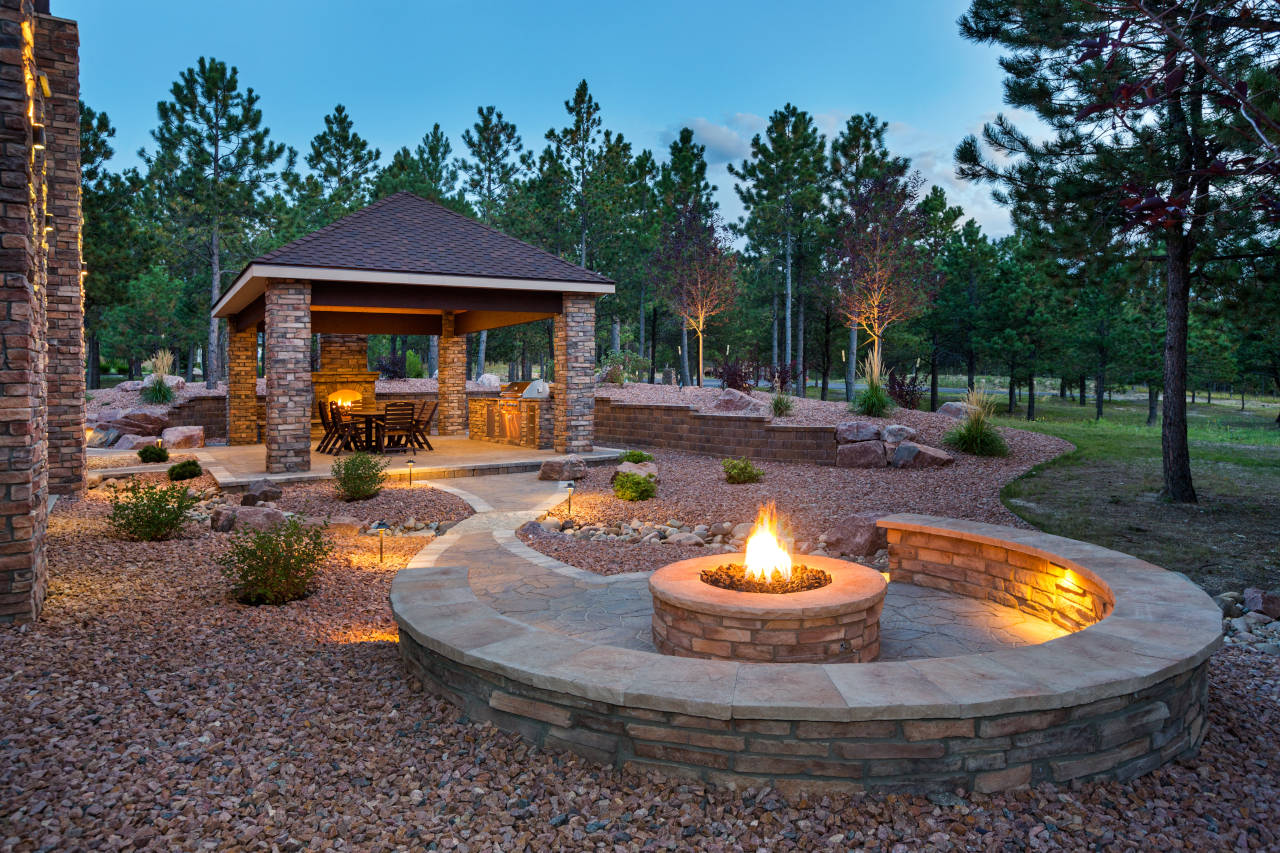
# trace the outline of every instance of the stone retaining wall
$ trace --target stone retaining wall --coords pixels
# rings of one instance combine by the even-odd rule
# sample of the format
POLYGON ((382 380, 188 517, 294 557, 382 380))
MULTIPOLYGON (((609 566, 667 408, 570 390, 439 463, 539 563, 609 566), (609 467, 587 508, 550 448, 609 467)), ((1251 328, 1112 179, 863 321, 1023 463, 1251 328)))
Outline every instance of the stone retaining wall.
POLYGON ((622 403, 598 396, 595 403, 595 431, 597 444, 647 446, 697 453, 789 462, 834 463, 836 450, 834 427, 773 424, 767 415, 701 413, 687 405, 622 403))
POLYGON ((506 618, 475 598, 463 566, 404 569, 393 582, 390 602, 400 629, 400 654, 411 670, 470 716, 519 734, 544 748, 571 750, 604 763, 733 785, 771 786, 798 791, 845 790, 1001 790, 1039 782, 1132 778, 1197 749, 1205 736, 1208 656, 1221 644, 1219 610, 1202 590, 1180 576, 1106 548, 1046 534, 963 521, 902 514, 881 519, 891 538, 897 584, 907 577, 987 599, 995 591, 1012 597, 1014 605, 1084 629, 1044 644, 952 658, 832 664, 757 663, 683 658, 596 644, 506 618))

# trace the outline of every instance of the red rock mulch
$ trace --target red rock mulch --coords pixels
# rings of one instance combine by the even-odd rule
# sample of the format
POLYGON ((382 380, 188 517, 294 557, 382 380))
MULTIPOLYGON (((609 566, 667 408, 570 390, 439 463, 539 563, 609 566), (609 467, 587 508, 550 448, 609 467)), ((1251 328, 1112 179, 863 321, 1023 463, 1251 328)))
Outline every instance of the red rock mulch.
POLYGON ((417 483, 413 486, 398 481, 385 483, 380 493, 366 500, 347 502, 339 497, 332 481, 321 481, 287 486, 276 506, 282 510, 318 517, 351 516, 370 522, 380 520, 389 523, 401 523, 410 518, 425 523, 433 521, 458 521, 473 514, 473 510, 463 499, 452 494, 417 483))
POLYGON ((226 537, 195 529, 168 543, 133 543, 111 538, 104 527, 105 503, 91 499, 56 504, 48 537, 52 580, 45 616, 37 625, 0 626, 0 719, 0 796, 5 850, 349 849, 367 851, 438 848, 465 850, 639 849, 944 851, 1046 849, 1167 850, 1275 849, 1280 842, 1280 766, 1273 749, 1280 735, 1280 658, 1227 649, 1211 660, 1210 724, 1203 753, 1128 784, 1047 785, 1003 795, 948 799, 903 795, 786 797, 774 790, 731 791, 617 771, 574 757, 545 753, 484 725, 463 723, 454 709, 407 677, 398 657, 387 598, 391 575, 423 541, 387 539, 388 561, 379 567, 373 540, 351 536, 322 572, 313 596, 280 608, 249 608, 231 602, 211 560, 226 537))

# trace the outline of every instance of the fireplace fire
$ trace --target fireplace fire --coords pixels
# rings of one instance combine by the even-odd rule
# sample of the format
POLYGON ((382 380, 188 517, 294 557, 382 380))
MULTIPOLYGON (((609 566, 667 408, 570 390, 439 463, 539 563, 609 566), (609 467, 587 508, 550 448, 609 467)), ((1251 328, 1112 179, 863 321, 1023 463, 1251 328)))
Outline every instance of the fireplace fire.
POLYGON ((347 389, 339 389, 329 394, 326 399, 326 403, 335 403, 344 408, 350 408, 362 402, 363 396, 361 392, 353 389, 345 388, 347 389))

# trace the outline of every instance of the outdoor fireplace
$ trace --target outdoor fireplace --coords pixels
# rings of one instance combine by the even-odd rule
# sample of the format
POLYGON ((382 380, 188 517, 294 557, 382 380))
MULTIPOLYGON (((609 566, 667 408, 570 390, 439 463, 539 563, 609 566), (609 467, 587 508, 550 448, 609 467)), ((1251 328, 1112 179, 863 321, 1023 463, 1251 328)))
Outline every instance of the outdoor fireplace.
POLYGON ((662 653, 687 657, 766 662, 864 662, 874 660, 879 654, 879 620, 887 585, 881 573, 857 563, 806 554, 798 565, 782 544, 776 513, 771 505, 763 508, 743 553, 715 554, 674 563, 657 570, 649 581, 654 610, 652 629, 654 646, 662 653))

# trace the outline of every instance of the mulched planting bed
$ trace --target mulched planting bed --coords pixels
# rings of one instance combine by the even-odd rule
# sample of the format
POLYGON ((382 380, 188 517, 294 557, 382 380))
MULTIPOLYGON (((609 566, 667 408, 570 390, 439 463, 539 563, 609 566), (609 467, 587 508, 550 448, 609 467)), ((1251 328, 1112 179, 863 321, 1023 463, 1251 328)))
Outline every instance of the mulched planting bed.
POLYGON ((338 496, 333 481, 322 481, 288 486, 276 506, 282 510, 318 517, 350 516, 372 522, 380 520, 392 523, 400 523, 411 517, 420 522, 436 521, 441 522, 458 521, 473 514, 473 510, 461 497, 419 483, 410 486, 405 482, 387 482, 378 494, 366 500, 347 502, 338 496))
POLYGON ((227 538, 193 526, 181 540, 138 544, 112 538, 105 527, 106 504, 94 499, 57 502, 49 525, 50 595, 43 620, 28 626, 0 626, 0 714, 7 724, 0 745, 0 810, 5 848, 19 851, 109 849, 192 850, 608 849, 819 850, 1275 850, 1280 819, 1280 765, 1273 751, 1280 734, 1280 660, 1253 651, 1223 650, 1211 662, 1209 738, 1201 755, 1128 784, 1049 785, 998 796, 787 796, 775 789, 732 791, 616 771, 578 758, 542 752, 488 726, 465 723, 447 702, 422 692, 400 666, 387 599, 391 576, 423 542, 388 538, 386 563, 377 564, 375 540, 350 536, 321 572, 314 595, 282 607, 245 607, 232 602, 212 560, 227 538))
POLYGON ((705 583, 723 589, 754 593, 783 594, 818 589, 831 583, 831 577, 827 572, 800 564, 793 565, 791 577, 785 581, 775 577, 767 581, 761 581, 747 576, 745 566, 740 564, 727 564, 716 568, 703 570, 700 574, 700 580, 705 583))
POLYGON ((603 575, 653 571, 673 562, 704 556, 708 553, 706 548, 698 546, 661 545, 657 546, 637 543, 580 541, 565 535, 530 536, 519 532, 519 538, 538 551, 568 564, 603 575))

